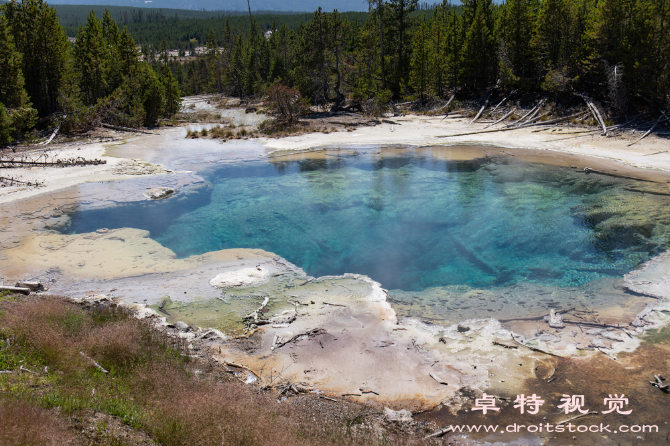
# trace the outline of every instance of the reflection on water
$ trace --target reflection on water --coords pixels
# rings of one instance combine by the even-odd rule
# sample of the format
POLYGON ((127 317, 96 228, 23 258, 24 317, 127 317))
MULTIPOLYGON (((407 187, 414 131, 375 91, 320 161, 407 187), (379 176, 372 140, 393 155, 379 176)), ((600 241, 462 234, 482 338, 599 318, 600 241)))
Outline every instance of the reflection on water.
POLYGON ((646 184, 643 194, 637 181, 592 174, 570 168, 528 163, 511 158, 482 157, 477 159, 449 160, 439 154, 440 149, 424 150, 349 152, 345 157, 328 151, 324 157, 303 156, 289 160, 263 161, 226 166, 207 175, 214 187, 182 205, 176 197, 161 204, 121 206, 113 209, 84 211, 74 216, 70 232, 87 232, 103 227, 131 226, 151 230, 151 236, 183 257, 226 248, 258 248, 277 253, 315 276, 349 272, 369 275, 387 288, 410 292, 425 290, 433 294, 456 295, 452 287, 487 288, 531 284, 553 287, 579 287, 599 278, 620 276, 668 246, 668 196, 646 184))

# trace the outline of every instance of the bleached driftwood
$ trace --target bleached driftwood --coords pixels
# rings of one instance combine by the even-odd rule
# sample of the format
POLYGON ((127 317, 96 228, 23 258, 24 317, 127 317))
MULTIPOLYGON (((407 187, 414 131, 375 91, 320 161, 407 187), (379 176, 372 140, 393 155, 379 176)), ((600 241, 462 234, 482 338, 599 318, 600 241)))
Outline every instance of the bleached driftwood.
POLYGON ((100 123, 102 127, 111 129, 116 130, 130 132, 137 132, 147 134, 154 134, 154 133, 138 129, 126 127, 113 125, 104 123, 100 123))
POLYGON ((99 369, 101 371, 106 374, 110 374, 108 373, 110 372, 105 369, 98 363, 93 359, 84 353, 80 351, 80 355, 86 359, 93 365, 99 369))
POLYGON ((650 384, 660 389, 661 390, 667 391, 670 386, 664 383, 665 379, 659 375, 654 375, 654 377, 655 381, 650 381, 650 384))
POLYGON ((596 121, 601 127, 605 136, 607 136, 608 131, 603 119, 597 107, 593 101, 585 95, 582 95, 583 100, 584 100, 596 121))
POLYGON ((39 374, 38 372, 34 372, 34 371, 28 369, 22 365, 20 365, 19 370, 22 371, 37 375, 38 374, 39 374))
POLYGON ((656 121, 650 129, 646 132, 638 139, 632 143, 628 144, 628 148, 629 147, 635 144, 643 139, 650 134, 659 123, 664 117, 662 114, 656 121))
POLYGON ((244 365, 233 362, 228 361, 224 361, 224 364, 228 366, 234 367, 249 371, 251 373, 257 378, 260 380, 261 379, 259 375, 255 371, 248 367, 244 365))
POLYGON ((527 119, 522 123, 525 124, 531 122, 532 122, 533 118, 537 115, 548 98, 544 97, 536 107, 534 112, 530 114, 527 119))
POLYGON ((42 145, 48 145, 55 137, 59 131, 59 127, 57 127, 53 132, 51 136, 49 137, 47 141, 40 143, 42 145))
POLYGON ((325 333, 325 330, 319 328, 313 329, 302 333, 296 334, 286 341, 277 343, 275 349, 278 349, 305 336, 309 337, 313 337, 317 335, 325 333))
POLYGON ((440 384, 444 385, 448 385, 449 384, 445 381, 436 376, 434 373, 430 372, 429 375, 432 378, 440 384))
POLYGON ((15 287, 29 288, 32 291, 38 291, 44 289, 42 284, 38 282, 29 282, 26 281, 22 282, 16 282, 15 287))
POLYGON ((470 123, 471 124, 475 122, 482 114, 484 110, 485 110, 489 103, 491 95, 491 93, 489 93, 486 99, 484 104, 481 108, 478 113, 475 117, 470 123))
POLYGON ((501 122, 507 118, 511 115, 516 111, 516 108, 513 108, 512 110, 499 119, 483 128, 485 129, 488 128, 501 122))
POLYGON ((513 334, 511 334, 511 336, 514 341, 514 342, 531 350, 532 351, 534 351, 556 357, 562 358, 562 356, 555 354, 545 350, 530 346, 519 341, 515 338, 513 334))
POLYGON ((445 119, 446 119, 449 114, 449 112, 448 108, 451 103, 455 97, 455 94, 452 94, 452 95, 445 106, 441 108, 447 108, 447 112, 445 115, 445 116, 441 121, 445 119))
POLYGON ((428 440, 428 439, 440 437, 451 431, 452 431, 452 427, 448 425, 448 427, 442 429, 435 432, 424 437, 424 440, 428 440))
POLYGON ((30 166, 35 167, 68 167, 73 166, 96 165, 106 164, 106 160, 94 159, 86 159, 81 157, 66 159, 52 158, 52 161, 44 160, 46 161, 41 161, 39 159, 30 159, 23 157, 25 158, 0 158, 0 168, 9 168, 30 166))
POLYGON ((537 112, 547 99, 548 98, 543 98, 542 100, 528 112, 515 122, 509 125, 508 127, 517 127, 523 124, 524 124, 526 119, 533 116, 537 112))
POLYGON ((248 314, 243 318, 245 319, 249 319, 253 318, 256 322, 258 319, 258 315, 265 307, 269 301, 269 296, 265 296, 264 300, 260 307, 256 310, 248 314))
POLYGON ((491 113, 495 112, 507 99, 515 94, 516 90, 514 90, 507 96, 502 99, 494 108, 491 113))
POLYGON ((20 185, 32 187, 38 187, 43 186, 43 182, 37 182, 23 181, 18 179, 14 177, 0 177, 0 186, 9 186, 20 185))

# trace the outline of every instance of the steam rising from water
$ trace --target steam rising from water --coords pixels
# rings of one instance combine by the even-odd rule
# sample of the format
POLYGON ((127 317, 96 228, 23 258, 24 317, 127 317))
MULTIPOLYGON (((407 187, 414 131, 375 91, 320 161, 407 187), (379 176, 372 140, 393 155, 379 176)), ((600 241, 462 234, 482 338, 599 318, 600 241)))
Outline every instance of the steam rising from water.
POLYGON ((279 254, 315 276, 348 273, 368 274, 387 288, 409 292, 441 289, 453 291, 453 287, 487 289, 525 283, 551 287, 576 287, 604 277, 618 277, 668 246, 668 196, 641 194, 635 181, 589 174, 569 168, 527 163, 513 159, 484 158, 451 162, 421 150, 401 152, 367 152, 288 161, 263 161, 227 166, 207 175, 214 188, 183 203, 176 197, 162 204, 122 206, 110 209, 84 211, 74 216, 70 232, 87 232, 103 227, 131 226, 151 230, 151 236, 183 257, 210 251, 238 247, 259 248, 279 254))

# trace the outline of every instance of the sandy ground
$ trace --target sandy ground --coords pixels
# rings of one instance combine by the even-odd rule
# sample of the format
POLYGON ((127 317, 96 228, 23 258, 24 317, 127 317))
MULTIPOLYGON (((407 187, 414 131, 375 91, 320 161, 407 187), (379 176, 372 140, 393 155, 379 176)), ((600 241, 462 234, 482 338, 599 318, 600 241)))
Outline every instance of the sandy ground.
MULTIPOLYGON (((379 125, 371 127, 358 127, 355 131, 324 134, 316 133, 279 139, 270 139, 262 141, 266 148, 273 151, 284 151, 305 150, 317 147, 343 147, 355 145, 412 145, 416 146, 435 145, 488 145, 500 148, 519 148, 542 149, 584 155, 617 161, 626 165, 642 168, 670 171, 670 139, 651 135, 629 148, 628 144, 638 139, 640 135, 628 134, 622 137, 611 138, 598 135, 579 133, 589 129, 581 127, 558 126, 548 130, 539 130, 533 127, 517 130, 461 136, 449 136, 483 130, 488 124, 469 124, 467 119, 423 116, 406 116, 386 119, 379 125)), ((503 126, 496 126, 486 130, 492 130, 503 126)))
MULTIPOLYGON (((273 290, 266 324, 244 337, 211 347, 217 359, 241 363, 260 372, 265 383, 281 378, 338 396, 399 408, 422 410, 442 404, 455 410, 464 402, 463 389, 479 392, 501 386, 497 376, 505 375, 505 387, 521 389, 527 379, 537 378, 539 367, 556 356, 582 355, 598 350, 612 357, 623 351, 632 351, 639 345, 638 334, 665 323, 670 279, 670 259, 667 255, 654 260, 637 275, 627 278, 630 288, 665 299, 635 306, 635 314, 627 315, 639 323, 622 329, 603 327, 587 333, 574 329, 551 329, 542 321, 519 322, 514 328, 491 319, 465 321, 449 327, 432 326, 412 319, 399 320, 379 285, 361 276, 324 278, 300 285, 309 278, 299 269, 273 254, 257 250, 229 250, 181 259, 151 239, 145 231, 124 229, 68 236, 48 231, 63 221, 63 210, 75 203, 94 205, 140 199, 146 188, 175 183, 180 190, 200 181, 196 175, 174 171, 174 165, 189 170, 189 152, 183 148, 204 143, 184 141, 185 129, 158 130, 156 135, 119 135, 122 140, 51 149, 61 157, 103 158, 106 165, 69 168, 12 169, 12 174, 26 181, 45 181, 44 188, 0 187, 0 275, 6 281, 35 278, 49 285, 51 292, 80 296, 103 294, 139 304, 156 305, 167 296, 181 305, 215 301, 227 291, 209 285, 210 280, 223 272, 259 267, 269 270, 271 279, 264 285, 239 291, 249 296, 273 290), (102 183, 85 197, 71 186, 88 182, 102 183), (510 328, 520 335, 513 339, 510 328), (542 330, 529 330, 528 324, 542 330), (281 279, 288 273, 293 279, 281 279), (534 347, 535 351, 516 342, 534 347)), ((353 131, 229 143, 209 142, 195 165, 289 154, 320 147, 351 148, 378 145, 439 145, 480 146, 474 150, 456 149, 449 156, 464 157, 490 150, 563 165, 575 164, 665 183, 670 182, 670 142, 654 135, 628 148, 635 136, 608 138, 579 133, 585 129, 556 128, 550 131, 521 130, 452 137, 447 136, 483 129, 483 124, 469 125, 465 120, 436 117, 408 116, 389 119, 377 126, 359 127, 353 131), (547 152, 526 152, 529 147, 547 152)), ((239 320, 261 302, 250 298, 228 312, 239 320)), ((190 308, 176 314, 188 322, 190 308)))

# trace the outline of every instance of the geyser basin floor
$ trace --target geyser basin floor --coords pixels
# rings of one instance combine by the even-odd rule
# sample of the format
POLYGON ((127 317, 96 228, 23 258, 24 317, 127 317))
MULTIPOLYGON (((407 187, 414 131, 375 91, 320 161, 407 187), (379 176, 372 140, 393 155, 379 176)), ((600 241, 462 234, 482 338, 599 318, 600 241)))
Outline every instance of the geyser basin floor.
POLYGON ((280 255, 313 276, 349 273, 366 274, 386 287, 403 313, 448 324, 473 317, 495 316, 501 318, 546 313, 548 308, 589 310, 622 305, 629 297, 614 280, 670 246, 670 189, 664 184, 603 175, 581 168, 557 165, 557 160, 537 155, 529 162, 494 149, 435 147, 418 149, 398 148, 324 151, 225 166, 203 174, 212 184, 184 202, 178 195, 161 203, 135 203, 73 213, 69 233, 83 233, 105 228, 135 227, 149 230, 152 238, 182 257, 231 248, 258 248, 280 255))
MULTIPOLYGON (((562 392, 586 393, 588 401, 599 401, 603 389, 630 397, 635 414, 626 421, 637 424, 657 422, 666 395, 646 383, 654 373, 668 374, 665 349, 649 353, 660 361, 647 360, 641 370, 636 356, 623 356, 616 362, 596 351, 602 358, 588 374, 575 379, 566 366, 581 370, 581 359, 553 363, 553 357, 518 346, 516 350, 493 344, 514 345, 508 331, 492 320, 460 321, 469 329, 463 332, 455 325, 443 327, 407 320, 396 320, 396 313, 379 287, 369 282, 347 278, 326 278, 306 283, 304 276, 260 250, 229 250, 180 259, 139 230, 123 229, 75 235, 33 233, 24 240, 8 241, 2 257, 5 277, 53 279, 50 291, 72 296, 108 294, 141 304, 156 304, 169 294, 179 317, 197 316, 195 309, 215 308, 205 300, 216 300, 218 310, 230 308, 227 319, 216 310, 215 323, 241 317, 260 306, 265 285, 258 290, 233 290, 229 305, 214 298, 223 294, 207 282, 222 270, 260 265, 273 271, 272 280, 285 287, 278 301, 271 302, 269 317, 290 319, 296 308, 299 315, 294 323, 265 325, 248 339, 232 339, 220 346, 214 345, 205 353, 249 366, 267 378, 271 370, 294 382, 306 382, 336 398, 352 393, 351 399, 411 409, 430 408, 440 403, 458 413, 459 424, 488 422, 467 411, 482 392, 512 399, 516 394, 537 392, 553 405, 562 392), (284 341, 313 328, 325 330, 319 336, 305 336, 282 347, 271 350, 275 335, 284 341), (614 368, 627 370, 635 367, 629 378, 641 383, 633 395, 628 381, 617 379, 621 375, 608 373, 614 368), (546 372, 555 369, 558 380, 548 384, 546 372), (429 372, 450 384, 440 385, 429 372), (293 273, 296 277, 291 288, 286 287, 293 273), (648 404, 638 411, 640 400, 648 404)), ((585 354, 573 348, 599 340, 606 343, 605 352, 614 353, 610 346, 634 347, 637 340, 618 330, 594 330, 571 325, 562 330, 551 329, 542 321, 524 322, 525 331, 517 331, 517 339, 559 353, 585 354), (580 344, 570 346, 560 339, 565 333, 580 344), (615 341, 603 336, 621 336, 625 341, 615 341)), ((620 165, 596 160, 519 150, 508 155, 492 148, 452 148, 438 152, 441 158, 464 160, 478 159, 487 152, 510 159, 540 156, 540 161, 603 170, 617 174, 636 175, 620 165)), ((429 288, 423 292, 445 289, 475 297, 470 312, 480 305, 485 309, 487 293, 527 287, 533 299, 536 286, 560 290, 567 287, 534 283, 521 283, 480 290, 462 285, 429 288)), ((2 208, 6 226, 16 228, 19 222, 37 224, 61 203, 50 198, 48 207, 37 201, 29 212, 26 207, 2 208)), ((597 298, 585 291, 601 283, 601 289, 619 287, 616 277, 606 277, 570 289, 589 303, 597 298)), ((668 278, 667 263, 663 272, 651 267, 635 279, 644 284, 668 278)), ((66 198, 66 203, 89 197, 79 209, 97 207, 93 195, 86 195, 87 186, 66 198)), ((634 182, 633 188, 657 194, 664 193, 665 184, 634 182)), ((548 421, 554 423, 568 417, 548 406, 548 421)), ((630 444, 634 437, 613 437, 614 444, 630 444)), ((297 156, 326 160, 332 154, 324 153, 297 156)), ((518 316, 524 316, 526 308, 509 304, 518 316)), ((204 326, 213 319, 208 318, 188 322, 204 326)), ((606 444, 599 434, 594 434, 593 444, 606 444)), ((654 438, 666 439, 667 427, 654 438)), ((185 338, 192 338, 196 333, 183 333, 185 338)), ((532 441, 546 441, 533 434, 532 441)), ((664 315, 657 311, 653 316, 660 319, 664 315)), ((512 412, 508 406, 504 411, 506 417, 512 412)), ((170 200, 184 200, 178 194, 170 200)), ((456 313, 445 310, 447 318, 456 313)), ((525 417, 518 422, 532 422, 525 417)), ((607 423, 611 418, 598 419, 607 423)))

